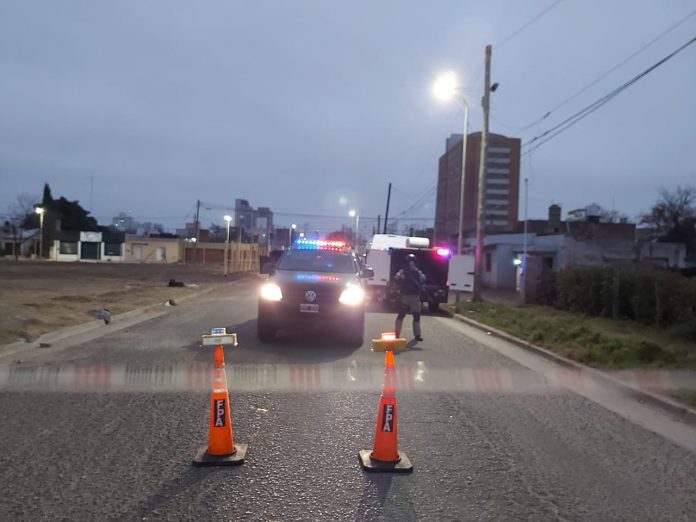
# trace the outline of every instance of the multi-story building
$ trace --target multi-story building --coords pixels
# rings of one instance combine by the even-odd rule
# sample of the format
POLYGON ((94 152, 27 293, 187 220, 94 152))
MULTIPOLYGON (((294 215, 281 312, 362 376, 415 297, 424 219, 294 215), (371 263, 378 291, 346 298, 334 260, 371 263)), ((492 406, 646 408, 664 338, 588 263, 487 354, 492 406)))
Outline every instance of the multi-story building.
MULTIPOLYGON (((485 232, 491 233, 514 232, 517 226, 518 212, 521 140, 491 133, 489 137, 485 177, 484 198, 485 232)), ((445 154, 439 158, 439 164, 435 224, 435 239, 455 244, 458 233, 462 168, 462 134, 453 134, 447 140, 445 154)), ((478 179, 481 150, 481 132, 468 134, 464 180, 464 198, 463 231, 466 236, 471 236, 476 231, 478 191, 478 179)))
POLYGON ((122 232, 129 233, 135 233, 138 224, 134 218, 128 213, 120 212, 118 216, 114 216, 112 219, 112 228, 122 232))

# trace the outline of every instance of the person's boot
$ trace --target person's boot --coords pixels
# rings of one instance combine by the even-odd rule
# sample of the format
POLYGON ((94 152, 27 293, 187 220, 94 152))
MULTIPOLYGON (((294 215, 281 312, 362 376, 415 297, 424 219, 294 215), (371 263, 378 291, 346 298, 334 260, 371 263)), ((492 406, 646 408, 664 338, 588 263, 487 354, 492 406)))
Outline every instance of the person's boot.
POLYGON ((420 321, 415 321, 415 319, 413 323, 414 337, 416 341, 423 341, 423 337, 421 335, 420 321))
POLYGON ((399 338, 402 327, 403 320, 397 318, 395 322, 395 332, 396 338, 399 338))

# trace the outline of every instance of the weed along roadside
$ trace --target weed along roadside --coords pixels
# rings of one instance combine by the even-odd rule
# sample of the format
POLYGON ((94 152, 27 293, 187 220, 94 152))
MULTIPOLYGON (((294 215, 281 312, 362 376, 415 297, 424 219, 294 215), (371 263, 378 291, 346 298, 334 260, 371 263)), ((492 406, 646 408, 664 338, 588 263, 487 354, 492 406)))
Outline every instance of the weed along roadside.
MULTIPOLYGON (((472 320, 504 332, 521 340, 547 349, 559 355, 594 368, 606 370, 651 369, 678 370, 696 373, 696 319, 666 328, 643 325, 630 320, 618 321, 559 310, 546 306, 530 305, 521 305, 505 302, 484 301, 478 303, 460 302, 456 310, 454 305, 447 305, 450 310, 472 320)), ((691 405, 696 405, 696 389, 670 390, 672 396, 691 405)))

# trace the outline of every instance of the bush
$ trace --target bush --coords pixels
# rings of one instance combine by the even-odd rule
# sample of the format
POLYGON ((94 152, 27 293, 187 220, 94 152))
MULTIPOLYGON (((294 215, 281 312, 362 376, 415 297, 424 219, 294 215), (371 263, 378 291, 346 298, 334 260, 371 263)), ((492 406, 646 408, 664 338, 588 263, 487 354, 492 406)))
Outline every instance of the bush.
POLYGON ((696 281, 672 272, 642 267, 574 267, 559 273, 556 278, 556 307, 563 310, 617 319, 622 318, 634 320, 647 325, 667 326, 688 321, 695 317, 696 307, 696 281))

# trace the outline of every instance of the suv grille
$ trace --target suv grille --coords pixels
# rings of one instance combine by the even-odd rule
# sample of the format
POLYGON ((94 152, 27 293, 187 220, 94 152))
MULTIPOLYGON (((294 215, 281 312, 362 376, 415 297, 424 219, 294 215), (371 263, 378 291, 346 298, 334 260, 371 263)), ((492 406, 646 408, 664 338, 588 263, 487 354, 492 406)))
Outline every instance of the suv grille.
POLYGON ((293 285, 291 286, 282 288, 283 298, 283 302, 298 303, 329 304, 337 303, 343 289, 335 286, 327 287, 319 287, 306 285, 298 286, 293 285), (308 301, 305 296, 305 293, 310 290, 315 292, 317 297, 314 301, 308 301))

